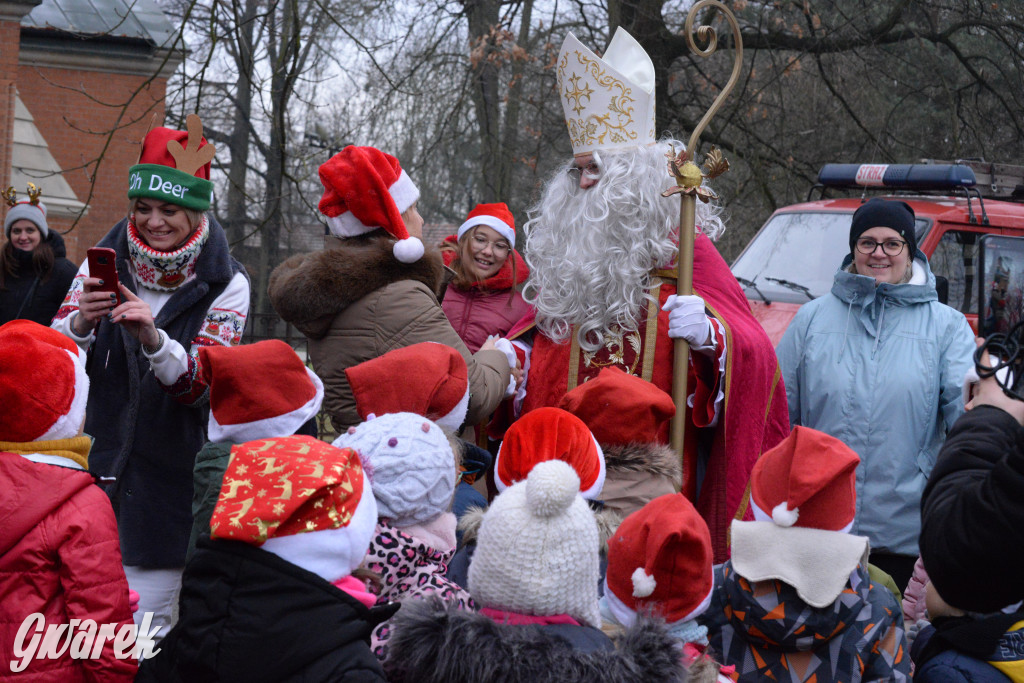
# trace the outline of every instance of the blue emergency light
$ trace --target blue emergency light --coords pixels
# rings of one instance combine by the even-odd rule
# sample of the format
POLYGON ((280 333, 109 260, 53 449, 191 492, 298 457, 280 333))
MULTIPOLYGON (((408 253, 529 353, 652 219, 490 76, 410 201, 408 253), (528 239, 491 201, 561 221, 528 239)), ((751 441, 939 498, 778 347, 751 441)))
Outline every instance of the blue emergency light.
POLYGON ((958 164, 825 164, 819 173, 818 183, 826 187, 853 188, 880 188, 910 190, 953 190, 977 185, 974 170, 967 166, 958 164))

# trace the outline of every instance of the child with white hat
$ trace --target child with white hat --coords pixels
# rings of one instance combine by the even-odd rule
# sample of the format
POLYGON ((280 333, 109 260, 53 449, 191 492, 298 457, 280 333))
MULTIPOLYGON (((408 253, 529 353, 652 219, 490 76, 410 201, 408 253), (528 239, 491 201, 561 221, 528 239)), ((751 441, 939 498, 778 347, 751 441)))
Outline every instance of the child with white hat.
POLYGON ((726 664, 735 665, 739 681, 787 680, 816 681, 820 683, 860 680, 908 681, 910 665, 901 613, 892 592, 871 580, 867 571, 868 538, 850 534, 856 511, 856 470, 861 458, 837 438, 799 425, 782 442, 761 456, 750 475, 750 501, 755 521, 732 521, 732 558, 715 569, 715 584, 710 606, 699 620, 708 628, 710 644, 726 664))
POLYGON ((621 639, 618 649, 602 631, 597 592, 598 572, 598 526, 580 493, 580 478, 569 464, 556 460, 538 463, 526 477, 496 497, 484 517, 469 575, 469 589, 482 610, 478 614, 451 610, 438 601, 407 603, 392 621, 393 632, 385 668, 391 683, 464 683, 495 680, 572 683, 599 680, 609 683, 644 681, 685 681, 679 649, 661 625, 642 619, 621 639))

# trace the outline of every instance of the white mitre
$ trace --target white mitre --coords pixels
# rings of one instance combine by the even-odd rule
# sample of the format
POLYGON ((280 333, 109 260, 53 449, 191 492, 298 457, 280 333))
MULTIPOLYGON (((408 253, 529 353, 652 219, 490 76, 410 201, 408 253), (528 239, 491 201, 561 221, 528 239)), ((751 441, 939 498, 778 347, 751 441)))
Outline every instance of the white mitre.
POLYGON ((570 33, 563 42, 557 64, 557 82, 574 154, 588 154, 598 150, 614 150, 648 145, 655 143, 655 74, 653 62, 638 42, 619 26, 602 60, 570 33))

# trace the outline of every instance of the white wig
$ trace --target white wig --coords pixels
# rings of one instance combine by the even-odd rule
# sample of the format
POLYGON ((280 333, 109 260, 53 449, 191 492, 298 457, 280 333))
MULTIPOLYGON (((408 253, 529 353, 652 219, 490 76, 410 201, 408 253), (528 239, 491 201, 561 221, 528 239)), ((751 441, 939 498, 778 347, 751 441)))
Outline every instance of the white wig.
MULTIPOLYGON (((666 139, 652 146, 593 154, 601 172, 597 185, 585 190, 567 173, 571 160, 550 179, 539 204, 532 208, 525 229, 525 258, 532 272, 523 292, 524 298, 536 308, 538 329, 558 343, 567 340, 574 324, 579 347, 593 353, 602 347, 607 339, 636 329, 649 294, 651 269, 670 266, 677 254, 676 237, 680 208, 678 195, 666 199, 660 194, 676 183, 669 173, 667 154, 672 146, 677 153, 685 148, 681 141, 666 139)), ((720 206, 698 202, 696 214, 697 229, 715 240, 724 230, 720 206)))

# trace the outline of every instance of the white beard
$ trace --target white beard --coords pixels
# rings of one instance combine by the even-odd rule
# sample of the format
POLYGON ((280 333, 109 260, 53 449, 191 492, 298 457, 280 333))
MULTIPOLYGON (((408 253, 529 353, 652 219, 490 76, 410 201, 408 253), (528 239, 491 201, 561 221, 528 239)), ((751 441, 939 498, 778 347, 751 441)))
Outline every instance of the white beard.
MULTIPOLYGON (((525 257, 532 273, 522 295, 536 309, 538 330, 558 343, 567 340, 575 324, 578 344, 584 351, 595 352, 609 339, 637 328, 646 302, 650 300, 650 270, 673 263, 677 254, 675 234, 679 219, 679 198, 663 198, 660 193, 675 184, 669 173, 666 154, 672 144, 677 152, 685 148, 681 142, 668 140, 653 146, 600 154, 601 179, 595 186, 582 191, 567 173, 568 163, 549 182, 540 203, 532 209, 526 227, 525 257)), ((697 221, 704 233, 715 238, 724 230, 718 207, 698 202, 697 221)))

